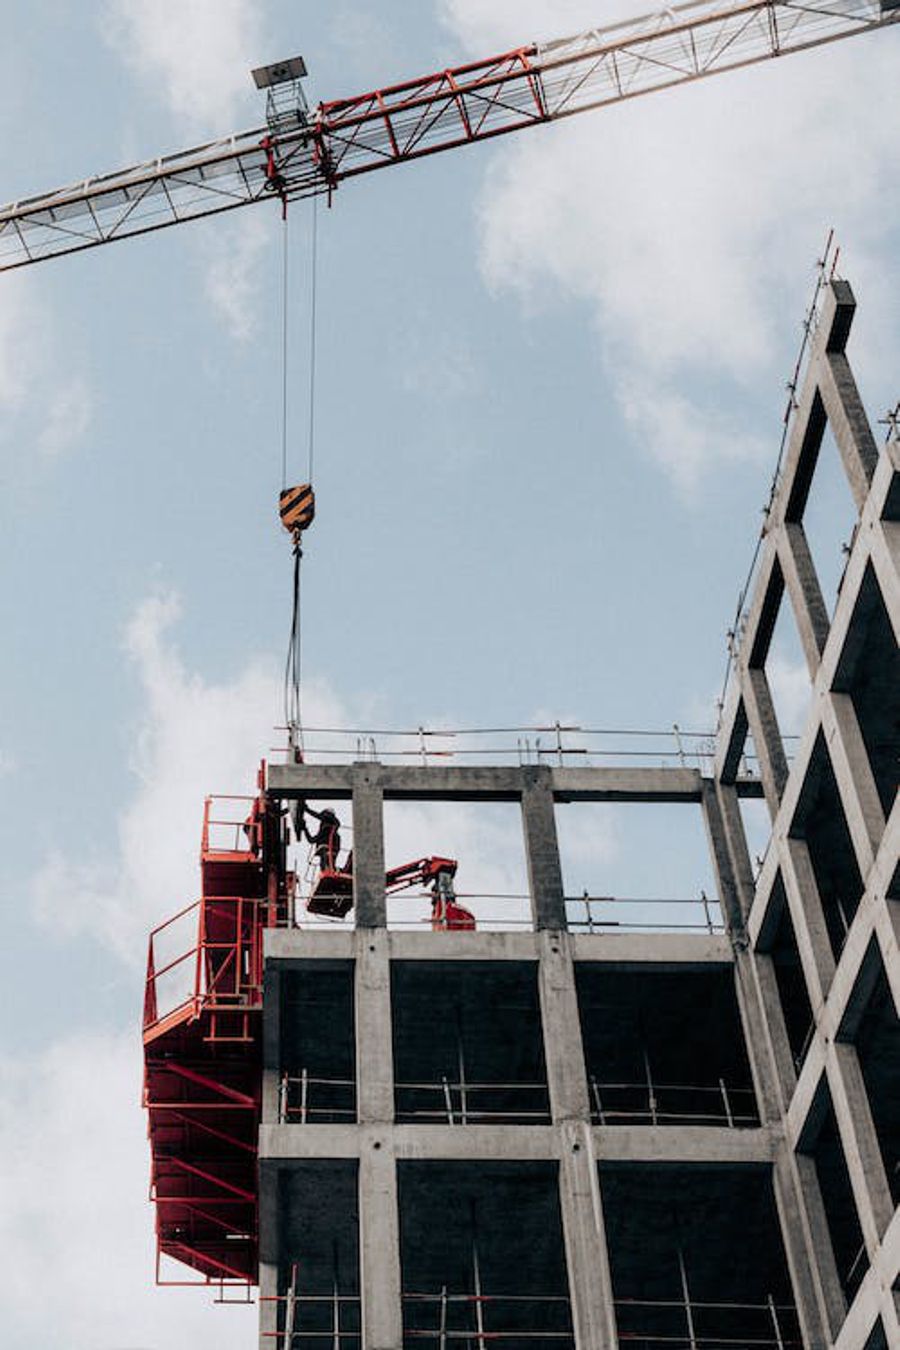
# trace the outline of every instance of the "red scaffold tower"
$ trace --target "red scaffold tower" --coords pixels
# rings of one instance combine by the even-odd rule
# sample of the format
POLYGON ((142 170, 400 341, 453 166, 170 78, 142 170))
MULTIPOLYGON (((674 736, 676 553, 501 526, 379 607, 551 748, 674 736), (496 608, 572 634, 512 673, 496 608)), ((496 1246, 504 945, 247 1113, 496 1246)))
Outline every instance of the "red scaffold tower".
POLYGON ((164 1278, 164 1257, 193 1269, 204 1283, 251 1285, 256 1282, 258 1266, 257 1159, 262 1073, 262 982, 264 929, 286 922, 292 879, 286 871, 285 839, 279 807, 265 796, 262 769, 257 798, 208 798, 205 807, 201 849, 202 897, 155 930, 150 937, 143 1023, 145 1065, 144 1094, 151 1151, 151 1198, 156 1207, 157 1283, 195 1283, 164 1278))

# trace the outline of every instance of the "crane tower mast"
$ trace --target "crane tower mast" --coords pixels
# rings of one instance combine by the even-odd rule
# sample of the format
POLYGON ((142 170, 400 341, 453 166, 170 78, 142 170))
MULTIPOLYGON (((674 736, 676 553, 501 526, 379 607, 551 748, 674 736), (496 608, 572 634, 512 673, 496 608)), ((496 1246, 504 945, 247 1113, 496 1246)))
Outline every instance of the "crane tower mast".
POLYGON ((0 270, 6 270, 279 196, 283 200, 333 193, 345 180, 392 165, 556 120, 662 89, 900 22, 900 0, 749 0, 731 5, 717 0, 691 0, 685 4, 548 43, 524 45, 503 54, 355 97, 320 104, 310 118, 300 109, 292 124, 282 116, 258 128, 8 205, 0 210, 0 270))

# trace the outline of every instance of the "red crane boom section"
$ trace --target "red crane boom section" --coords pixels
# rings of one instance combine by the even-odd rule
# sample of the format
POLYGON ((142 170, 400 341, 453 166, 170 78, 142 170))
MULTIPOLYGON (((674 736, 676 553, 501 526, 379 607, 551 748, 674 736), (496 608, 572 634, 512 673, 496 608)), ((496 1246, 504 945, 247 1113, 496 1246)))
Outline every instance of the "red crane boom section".
POLYGON ((696 79, 891 25, 900 21, 900 0, 751 0, 727 5, 718 0, 691 0, 686 4, 544 44, 526 44, 504 54, 354 97, 320 104, 313 118, 286 131, 261 127, 0 208, 0 270, 9 269, 275 197, 285 200, 333 192, 343 181, 378 169, 482 141, 696 79))

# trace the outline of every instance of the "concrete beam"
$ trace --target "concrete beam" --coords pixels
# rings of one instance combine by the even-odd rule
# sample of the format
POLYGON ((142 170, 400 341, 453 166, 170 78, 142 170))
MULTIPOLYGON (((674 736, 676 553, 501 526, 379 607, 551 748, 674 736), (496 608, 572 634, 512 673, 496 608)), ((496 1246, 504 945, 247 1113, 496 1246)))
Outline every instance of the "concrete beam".
POLYGON ((683 768, 620 768, 605 767, 601 768, 551 768, 553 795, 558 802, 593 801, 670 802, 695 802, 701 799, 701 776, 699 770, 683 768))

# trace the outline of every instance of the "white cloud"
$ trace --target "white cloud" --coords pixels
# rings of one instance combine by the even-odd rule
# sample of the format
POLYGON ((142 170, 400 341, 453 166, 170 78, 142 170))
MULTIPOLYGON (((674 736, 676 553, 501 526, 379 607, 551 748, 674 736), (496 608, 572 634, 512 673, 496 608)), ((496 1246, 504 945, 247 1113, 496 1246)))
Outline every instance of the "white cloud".
POLYGON ((0 409, 9 412, 17 410, 25 399, 33 381, 39 358, 39 351, 33 316, 32 303, 33 295, 24 276, 13 274, 4 277, 0 297, 0 409))
POLYGON ((77 358, 62 354, 57 327, 51 309, 34 277, 7 273, 0 288, 0 413, 5 414, 0 439, 16 437, 17 453, 31 443, 47 458, 55 458, 82 439, 91 423, 92 393, 86 377, 77 370, 77 358), (21 424, 12 422, 13 417, 21 418, 21 424))
POLYGON ((803 733, 813 692, 805 660, 793 661, 785 654, 773 648, 767 663, 766 668, 780 729, 782 736, 795 736, 803 733))
MULTIPOLYGON (((281 681, 273 661, 253 660, 229 682, 209 683, 186 668, 170 635, 180 611, 178 599, 170 595, 151 598, 140 606, 127 629, 126 648, 142 684, 147 705, 134 739, 137 791, 118 821, 118 847, 114 855, 79 861, 51 853, 35 882, 36 912, 56 933, 91 935, 137 969, 142 962, 149 930, 199 896, 197 860, 204 798, 208 793, 255 793, 255 768, 273 741, 272 724, 280 720, 281 681)), ((312 682, 305 693, 308 715, 333 725, 338 715, 332 696, 312 682)))
POLYGON ((257 0, 181 0, 174 5, 168 0, 109 0, 103 18, 104 36, 128 67, 150 88, 159 93, 182 125, 186 122, 204 134, 221 135, 237 128, 233 124, 243 104, 249 107, 252 94, 249 69, 263 61, 260 9, 257 0))
POLYGON ((214 232, 207 232, 203 240, 206 294, 229 334, 237 341, 248 341, 257 332, 260 321, 260 269, 266 253, 272 247, 271 212, 264 218, 258 213, 242 213, 237 217, 216 220, 214 232))
POLYGON ((14 1350, 44 1350, 48 1344, 63 1343, 70 1350, 237 1350, 253 1339, 258 1308, 212 1308, 210 1293, 154 1287, 153 1218, 147 1199, 149 1161, 144 1114, 140 1108, 141 1058, 139 1036, 129 1033, 66 1037, 37 1053, 0 1059, 0 1247, 7 1273, 3 1320, 4 1343, 14 1350))
MULTIPOLYGON (((127 629, 126 650, 140 678, 146 704, 133 735, 136 790, 117 822, 117 847, 109 854, 75 858, 51 851, 34 881, 35 913, 58 939, 89 937, 109 949, 137 973, 143 966, 148 932, 199 897, 198 851, 205 795, 254 793, 256 767, 273 743, 273 723, 281 720, 281 674, 270 659, 253 659, 230 679, 212 684, 186 667, 172 636, 181 609, 177 596, 160 594, 141 603, 127 629)), ((522 900, 507 904, 488 897, 524 895, 527 889, 521 822, 517 808, 448 804, 391 808, 385 813, 388 866, 437 853, 459 859, 459 888, 481 900, 473 905, 481 918, 497 921, 526 912, 522 900)), ((304 719, 309 727, 342 727, 352 721, 333 694, 315 679, 304 682, 304 719)), ((359 752, 352 733, 307 738, 327 747, 344 746, 348 758, 359 752)), ((341 808, 344 844, 352 846, 352 816, 348 805, 341 808)), ((193 943, 193 933, 185 928, 172 936, 181 953, 193 943)), ((410 909, 409 914, 426 913, 427 906, 410 909)), ((303 872, 304 848, 298 862, 303 872)))
POLYGON ((46 421, 38 442, 41 452, 52 459, 59 456, 83 438, 89 428, 92 417, 92 393, 85 379, 80 376, 73 376, 55 390, 48 401, 46 421))
MULTIPOLYGON (((165 0, 107 0, 103 26, 106 40, 146 87, 171 113, 183 136, 219 136, 263 121, 263 106, 250 78, 251 68, 265 61, 262 13, 258 0, 181 0, 176 6, 165 0)), ((237 341, 247 341, 258 328, 262 261, 270 238, 271 211, 265 221, 256 213, 216 219, 211 231, 198 236, 205 293, 226 331, 237 341)))
POLYGON ((579 32, 602 21, 608 24, 622 11, 632 7, 621 2, 611 7, 609 0, 602 6, 597 0, 533 0, 459 0, 440 0, 439 11, 444 22, 476 56, 486 57, 493 51, 510 49, 536 40, 541 41, 579 32))
MULTIPOLYGON (((867 281, 881 270, 882 284, 866 292, 867 324, 879 337, 865 351, 875 364, 887 333, 900 336, 883 276, 891 271, 900 193, 900 146, 894 133, 900 113, 893 34, 883 34, 657 94, 513 140, 493 157, 480 202, 482 271, 491 288, 518 293, 532 310, 558 300, 588 302, 601 337, 605 364, 634 433, 684 489, 709 465, 758 455, 760 446, 735 417, 721 411, 711 420, 693 390, 713 384, 723 405, 732 406, 749 388, 776 391, 787 372, 773 365, 773 350, 798 328, 815 254, 832 223, 845 246, 845 268, 867 281)), ((473 53, 527 38, 529 28, 550 37, 597 21, 596 6, 535 0, 526 6, 470 0, 444 0, 444 19, 473 53)))

